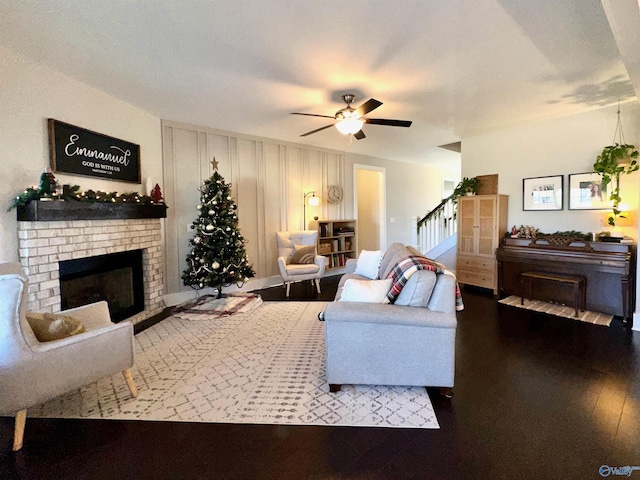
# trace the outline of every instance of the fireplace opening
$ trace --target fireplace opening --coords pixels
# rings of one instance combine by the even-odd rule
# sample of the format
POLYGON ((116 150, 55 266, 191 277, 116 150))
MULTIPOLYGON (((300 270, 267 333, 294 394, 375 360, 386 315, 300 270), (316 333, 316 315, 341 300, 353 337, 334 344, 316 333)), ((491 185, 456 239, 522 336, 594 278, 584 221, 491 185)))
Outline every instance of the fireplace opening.
POLYGON ((112 321, 119 322, 140 312, 144 311, 144 288, 142 258, 142 250, 134 250, 124 252, 65 261, 59 262, 61 295, 61 306, 63 310, 89 304, 103 300, 107 301, 112 321))

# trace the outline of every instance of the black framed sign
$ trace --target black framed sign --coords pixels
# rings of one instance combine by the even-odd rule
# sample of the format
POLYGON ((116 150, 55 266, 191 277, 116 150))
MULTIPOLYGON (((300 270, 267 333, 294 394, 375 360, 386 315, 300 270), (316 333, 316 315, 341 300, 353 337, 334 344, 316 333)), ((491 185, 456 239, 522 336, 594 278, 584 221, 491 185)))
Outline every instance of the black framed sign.
POLYGON ((138 145, 52 119, 48 119, 50 154, 50 159, 52 170, 57 172, 88 176, 133 183, 141 183, 140 158, 140 149, 138 145))

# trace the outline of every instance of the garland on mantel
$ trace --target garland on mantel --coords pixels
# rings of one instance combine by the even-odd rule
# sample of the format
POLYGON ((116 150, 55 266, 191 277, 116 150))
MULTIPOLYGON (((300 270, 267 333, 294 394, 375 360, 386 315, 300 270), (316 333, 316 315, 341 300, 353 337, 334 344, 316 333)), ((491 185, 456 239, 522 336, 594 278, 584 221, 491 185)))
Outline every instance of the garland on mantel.
POLYGON ((41 176, 39 187, 32 186, 25 189, 22 193, 15 197, 7 211, 22 205, 25 205, 34 200, 46 199, 53 200, 69 200, 92 203, 112 203, 155 204, 162 203, 162 197, 158 184, 154 189, 153 196, 144 195, 137 192, 123 193, 94 190, 80 191, 80 185, 66 186, 65 184, 61 193, 56 193, 56 188, 57 183, 52 173, 44 171, 41 176))

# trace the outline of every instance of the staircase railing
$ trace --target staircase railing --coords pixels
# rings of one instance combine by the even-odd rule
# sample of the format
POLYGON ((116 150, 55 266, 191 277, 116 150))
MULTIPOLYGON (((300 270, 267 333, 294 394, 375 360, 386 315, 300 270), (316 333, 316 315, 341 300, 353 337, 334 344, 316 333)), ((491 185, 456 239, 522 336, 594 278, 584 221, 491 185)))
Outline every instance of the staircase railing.
POLYGON ((451 195, 440 202, 437 206, 416 222, 417 240, 418 248, 421 252, 426 253, 457 232, 457 224, 456 220, 457 208, 456 196, 451 195))

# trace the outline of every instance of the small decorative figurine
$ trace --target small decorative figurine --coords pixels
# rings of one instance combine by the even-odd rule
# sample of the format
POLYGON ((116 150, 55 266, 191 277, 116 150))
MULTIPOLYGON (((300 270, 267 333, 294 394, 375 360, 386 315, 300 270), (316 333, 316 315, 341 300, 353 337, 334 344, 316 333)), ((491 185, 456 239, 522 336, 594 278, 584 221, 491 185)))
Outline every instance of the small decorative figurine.
POLYGON ((150 196, 153 202, 156 203, 161 203, 163 200, 162 192, 158 183, 156 183, 155 187, 151 190, 150 196))

